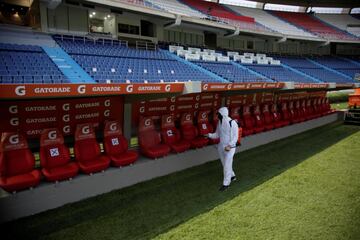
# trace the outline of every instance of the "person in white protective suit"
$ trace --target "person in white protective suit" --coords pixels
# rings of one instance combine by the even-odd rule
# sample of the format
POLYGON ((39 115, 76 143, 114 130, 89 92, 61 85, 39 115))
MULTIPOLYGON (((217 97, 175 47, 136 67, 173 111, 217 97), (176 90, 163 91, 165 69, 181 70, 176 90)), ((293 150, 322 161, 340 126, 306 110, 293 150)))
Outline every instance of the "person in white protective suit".
POLYGON ((227 107, 223 107, 218 110, 218 116, 219 120, 216 131, 214 133, 210 133, 206 136, 212 139, 220 138, 220 141, 218 145, 218 151, 223 168, 223 172, 224 176, 223 183, 219 190, 222 191, 226 190, 229 186, 231 182, 237 180, 232 166, 233 162, 233 157, 235 153, 237 140, 238 140, 238 126, 237 122, 229 117, 229 112, 227 107))

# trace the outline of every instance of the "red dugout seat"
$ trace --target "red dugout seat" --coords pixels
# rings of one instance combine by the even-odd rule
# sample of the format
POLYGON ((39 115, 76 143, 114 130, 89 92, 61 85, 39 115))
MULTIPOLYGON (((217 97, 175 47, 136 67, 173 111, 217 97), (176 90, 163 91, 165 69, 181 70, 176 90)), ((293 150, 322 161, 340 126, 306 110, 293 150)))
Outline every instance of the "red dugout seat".
POLYGON ((69 149, 64 145, 64 140, 62 135, 58 129, 52 128, 54 129, 45 129, 42 133, 40 139, 40 160, 42 168, 42 172, 45 177, 47 181, 59 181, 72 178, 72 177, 76 176, 79 170, 79 167, 77 163, 71 161, 69 149))
POLYGON ((151 118, 152 117, 142 117, 141 119, 140 117, 139 128, 139 135, 138 135, 140 150, 143 155, 153 159, 161 157, 168 155, 171 150, 169 146, 166 144, 162 144, 161 141, 161 135, 155 129, 155 127, 151 118))
POLYGON ((278 111, 277 108, 277 104, 275 103, 271 105, 271 111, 273 118, 274 122, 274 126, 275 128, 279 128, 289 125, 289 121, 286 121, 282 119, 281 115, 278 111))
POLYGON ((128 142, 126 138, 122 134, 120 124, 116 121, 106 121, 104 129, 104 140, 103 140, 105 152, 109 156, 111 160, 111 164, 116 167, 125 166, 134 163, 138 158, 138 153, 135 151, 128 150, 128 142))
POLYGON ((242 120, 240 115, 241 107, 239 106, 235 107, 230 108, 230 118, 237 121, 240 125, 241 126, 245 125, 244 124, 243 120, 242 120))
POLYGON ((255 105, 253 109, 253 113, 255 121, 254 131, 255 133, 259 133, 265 130, 264 123, 264 119, 262 113, 261 115, 260 107, 259 105, 255 105))
POLYGON ((90 174, 96 172, 102 171, 108 168, 110 164, 110 158, 107 156, 102 154, 98 143, 96 140, 94 129, 91 123, 86 124, 81 124, 77 125, 75 135, 75 143, 74 147, 76 160, 78 163, 81 171, 87 174, 90 174))
POLYGON ((183 113, 181 117, 181 129, 182 135, 184 140, 190 143, 192 149, 193 148, 201 148, 207 145, 209 141, 210 140, 204 137, 200 136, 199 137, 199 133, 197 129, 193 124, 193 117, 191 113, 183 113))
POLYGON ((302 101, 298 100, 296 102, 295 100, 294 111, 298 112, 297 113, 297 114, 299 122, 302 122, 306 120, 305 114, 303 110, 302 111, 301 102, 302 101))
POLYGON ((173 152, 180 153, 185 151, 189 149, 190 147, 190 143, 186 141, 181 139, 181 135, 179 131, 175 126, 174 120, 174 116, 172 115, 164 115, 162 116, 161 131, 161 135, 164 143, 166 144, 170 147, 173 152))
POLYGON ((12 192, 21 190, 33 187, 39 184, 41 176, 40 170, 34 169, 35 165, 35 160, 33 155, 29 148, 26 140, 24 136, 18 133, 3 133, 1 138, 0 155, 0 187, 7 191, 12 192))
POLYGON ((274 128, 273 117, 269 110, 269 106, 268 104, 264 104, 262 108, 262 112, 264 117, 264 124, 265 130, 272 130, 274 128))
MULTIPOLYGON (((209 133, 213 133, 215 131, 213 125, 212 126, 209 122, 208 115, 210 111, 200 111, 198 114, 198 130, 200 135, 204 135, 209 133)), ((219 137, 218 139, 209 139, 209 143, 212 144, 218 144, 220 141, 219 137)))
POLYGON ((307 117, 308 120, 316 118, 316 114, 313 107, 312 102, 312 100, 311 99, 307 99, 306 101, 306 105, 307 117))
POLYGON ((291 123, 296 124, 294 123, 299 123, 301 121, 299 117, 299 113, 297 109, 294 107, 294 103, 293 101, 289 101, 288 104, 288 111, 290 116, 291 122, 291 123))
POLYGON ((292 117, 289 112, 287 104, 287 102, 283 102, 280 104, 281 108, 281 116, 282 120, 288 123, 288 124, 292 123, 292 121, 291 117, 292 117))
POLYGON ((248 105, 244 105, 243 108, 243 130, 242 134, 243 136, 247 136, 253 134, 254 132, 255 120, 251 114, 250 110, 250 106, 248 105))

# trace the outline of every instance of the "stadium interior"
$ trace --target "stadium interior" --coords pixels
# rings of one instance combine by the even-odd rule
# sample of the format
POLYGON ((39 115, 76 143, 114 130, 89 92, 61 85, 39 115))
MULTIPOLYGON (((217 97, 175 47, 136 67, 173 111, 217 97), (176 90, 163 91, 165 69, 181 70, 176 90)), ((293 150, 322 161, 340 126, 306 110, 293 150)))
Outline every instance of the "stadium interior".
MULTIPOLYGON (((342 115, 331 108, 327 95, 328 91, 356 89, 360 87, 360 5, 354 1, 295 1, 290 5, 283 5, 289 1, 236 1, 160 0, 108 0, 92 1, 56 0, 12 1, 6 0, 0 2, 0 131, 1 135, 0 158, 0 206, 8 211, 0 216, 0 223, 27 216, 173 172, 214 160, 215 156, 193 163, 216 144, 219 140, 210 140, 203 135, 215 131, 218 121, 216 113, 219 106, 227 106, 233 119, 237 120, 243 128, 244 143, 239 152, 257 146, 252 141, 267 143, 267 136, 276 140, 340 119, 342 115), (100 190, 85 190, 74 197, 64 196, 96 183, 100 190), (173 166, 154 165, 154 161, 162 164, 167 158, 173 166), (141 168, 150 169, 146 176, 135 178, 142 174, 141 168), (60 200, 47 204, 42 204, 55 196, 60 200), (104 187, 107 181, 124 180, 104 187), (125 179, 130 172, 136 174, 129 180, 125 179), (66 181, 77 183, 72 185, 60 185, 66 181), (182 156, 186 156, 189 160, 182 163, 182 156)), ((354 100, 353 106, 360 104, 354 100)))

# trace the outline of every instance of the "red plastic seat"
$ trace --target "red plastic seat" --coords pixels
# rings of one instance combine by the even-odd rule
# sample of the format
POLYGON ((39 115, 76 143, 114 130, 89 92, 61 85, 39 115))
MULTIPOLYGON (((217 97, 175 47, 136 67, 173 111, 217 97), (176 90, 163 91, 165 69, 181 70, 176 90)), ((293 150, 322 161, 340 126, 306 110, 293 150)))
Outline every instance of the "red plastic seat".
POLYGON ((71 161, 69 149, 64 145, 64 140, 62 135, 58 129, 52 128, 54 129, 46 129, 42 132, 40 140, 40 160, 42 168, 42 172, 45 177, 47 181, 59 181, 72 178, 78 174, 79 168, 77 163, 71 161))
POLYGON ((35 160, 33 155, 29 148, 26 140, 24 136, 18 133, 3 133, 1 138, 0 155, 0 187, 7 191, 12 192, 21 190, 33 187, 39 184, 41 176, 40 170, 34 169, 35 165, 35 160))
POLYGON ((103 140, 105 152, 111 159, 111 165, 118 167, 129 165, 135 162, 138 158, 138 153, 135 151, 128 150, 128 142, 122 134, 121 128, 119 123, 115 121, 106 121, 104 129, 104 140, 103 140))
POLYGON ((310 120, 316 118, 316 114, 313 107, 312 102, 312 101, 313 100, 309 99, 307 100, 306 101, 306 105, 307 119, 310 120))
POLYGON ((107 156, 102 154, 98 143, 95 137, 95 133, 92 124, 83 124, 77 125, 75 136, 75 143, 74 148, 76 161, 78 162, 81 171, 87 174, 89 174, 97 172, 102 171, 108 168, 110 164, 110 158, 107 156))
POLYGON ((179 131, 175 126, 174 119, 173 115, 163 115, 162 117, 161 134, 163 141, 166 144, 170 147, 173 152, 180 153, 185 151, 189 149, 190 147, 190 143, 186 141, 181 139, 181 135, 179 131))
POLYGON ((166 144, 161 143, 161 138, 160 133, 158 133, 155 129, 155 127, 151 118, 149 117, 142 117, 141 119, 140 117, 139 128, 139 134, 138 136, 140 149, 141 153, 145 156, 153 159, 161 157, 168 155, 171 150, 169 146, 166 144))
POLYGON ((278 111, 277 108, 277 104, 275 103, 271 105, 271 111, 273 118, 274 122, 274 126, 275 128, 279 128, 289 125, 289 121, 286 121, 282 119, 281 115, 278 111))
POLYGON ((254 108, 253 113, 255 121, 254 131, 255 133, 259 133, 265 130, 264 123, 264 119, 262 115, 260 110, 260 106, 259 105, 255 105, 254 108))
POLYGON ((301 105, 301 104, 300 100, 298 100, 295 102, 294 111, 298 112, 297 113, 298 121, 301 122, 305 121, 306 120, 305 113, 302 108, 301 105))
MULTIPOLYGON (((204 135, 209 133, 213 133, 215 131, 213 127, 214 126, 210 124, 209 121, 208 117, 209 111, 200 111, 198 114, 198 130, 200 135, 204 135)), ((218 144, 220 141, 220 139, 218 138, 216 139, 209 139, 209 144, 218 144)))
POLYGON ((281 105, 281 117, 283 121, 288 122, 288 124, 292 123, 291 115, 290 114, 287 106, 287 102, 283 102, 279 105, 281 105))
POLYGON ((268 104, 264 104, 262 108, 262 112, 264 117, 264 124, 265 130, 270 130, 274 129, 273 117, 269 110, 269 106, 268 104))
POLYGON ((299 123, 300 121, 299 114, 298 110, 294 107, 294 103, 293 101, 289 101, 288 104, 288 111, 290 116, 290 120, 292 124, 299 123))
POLYGON ((193 118, 191 113, 183 113, 181 119, 181 129, 182 135, 184 140, 190 143, 191 148, 201 148, 207 145, 209 141, 210 140, 206 138, 201 136, 200 137, 197 129, 193 124, 193 118))
POLYGON ((245 136, 243 137, 250 135, 254 133, 255 120, 251 114, 250 110, 250 106, 246 105, 244 106, 243 107, 243 118, 242 116, 243 121, 243 125, 242 136, 245 136))

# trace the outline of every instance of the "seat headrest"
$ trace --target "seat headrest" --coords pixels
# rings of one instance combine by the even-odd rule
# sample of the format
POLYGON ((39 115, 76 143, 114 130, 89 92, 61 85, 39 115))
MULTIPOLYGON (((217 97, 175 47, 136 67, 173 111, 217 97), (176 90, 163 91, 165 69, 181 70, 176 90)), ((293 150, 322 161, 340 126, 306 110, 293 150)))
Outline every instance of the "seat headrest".
POLYGON ((104 137, 118 135, 122 135, 122 129, 119 122, 117 121, 107 121, 105 122, 104 133, 104 137))
POLYGON ((206 110, 208 111, 200 111, 198 114, 198 123, 205 123, 209 122, 208 115, 210 111, 206 110))
POLYGON ((181 117, 181 123, 180 121, 181 126, 186 125, 191 125, 189 124, 193 125, 193 118, 192 113, 183 113, 181 117))
POLYGON ((44 129, 40 137, 40 145, 41 147, 51 145, 58 144, 62 144, 64 143, 64 139, 62 134, 58 129, 54 128, 50 128, 48 129, 44 129))
POLYGON ((230 116, 231 118, 235 118, 239 117, 240 113, 240 108, 242 107, 238 106, 236 107, 234 107, 230 109, 230 116))
POLYGON ((175 127, 174 118, 174 116, 169 114, 165 115, 163 115, 161 121, 161 128, 163 129, 168 128, 175 127))
POLYGON ((0 152, 11 151, 13 150, 26 149, 28 148, 28 146, 26 138, 22 134, 15 132, 4 132, 3 134, 2 132, 0 147, 0 152))
POLYGON ((155 128, 153 121, 151 117, 141 117, 139 121, 139 132, 147 131, 150 130, 154 130, 155 128))
POLYGON ((76 142, 77 140, 90 139, 95 138, 95 132, 92 124, 90 123, 85 123, 83 124, 78 124, 76 127, 75 138, 76 142))

